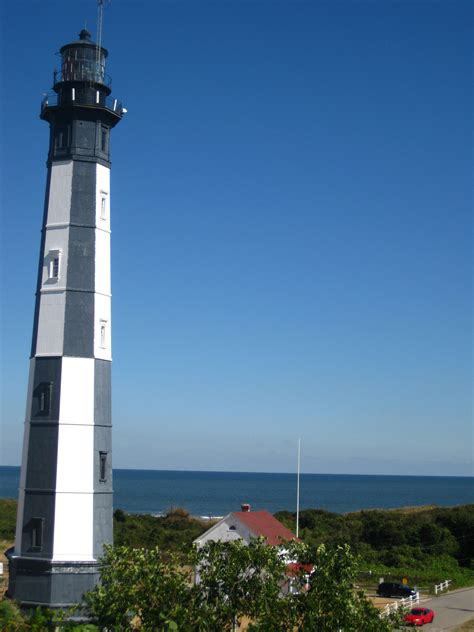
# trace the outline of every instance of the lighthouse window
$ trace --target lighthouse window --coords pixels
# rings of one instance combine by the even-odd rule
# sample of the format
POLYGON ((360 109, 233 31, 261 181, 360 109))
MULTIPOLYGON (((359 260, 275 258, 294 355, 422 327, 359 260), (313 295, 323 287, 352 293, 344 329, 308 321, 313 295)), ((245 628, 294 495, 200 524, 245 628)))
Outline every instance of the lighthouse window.
POLYGON ((53 258, 52 265, 52 270, 51 277, 54 278, 58 278, 59 276, 59 256, 57 256, 53 258))
POLYGON ((101 150, 105 152, 107 152, 108 131, 107 127, 103 126, 101 128, 101 150))
POLYGON ((68 147, 69 143, 70 125, 63 125, 58 128, 56 138, 56 148, 64 148, 68 147))
POLYGON ((101 219, 105 220, 106 218, 106 204, 107 194, 103 192, 101 192, 101 204, 100 215, 101 219))
POLYGON ((100 324, 100 344, 101 348, 106 348, 106 343, 107 325, 107 321, 101 319, 100 324))
POLYGON ((99 479, 101 482, 105 482, 106 480, 107 457, 107 452, 99 452, 99 462, 100 468, 99 479))
POLYGON ((60 268, 60 253, 57 249, 52 251, 49 251, 47 259, 48 265, 48 278, 51 280, 56 280, 59 278, 60 268))
POLYGON ((52 384, 44 382, 39 384, 37 391, 38 403, 38 413, 41 415, 49 415, 51 410, 51 396, 52 384))
POLYGON ((50 409, 49 402, 48 390, 44 390, 41 392, 40 399, 40 412, 45 412, 43 413, 49 412, 49 407, 50 409))
POLYGON ((41 551, 43 544, 43 536, 44 518, 32 518, 31 523, 31 551, 41 551))

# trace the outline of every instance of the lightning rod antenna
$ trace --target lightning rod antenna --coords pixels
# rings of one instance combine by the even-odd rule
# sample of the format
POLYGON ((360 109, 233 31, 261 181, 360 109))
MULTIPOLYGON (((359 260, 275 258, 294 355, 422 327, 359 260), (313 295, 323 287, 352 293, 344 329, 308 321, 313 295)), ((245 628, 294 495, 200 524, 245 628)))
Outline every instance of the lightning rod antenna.
MULTIPOLYGON (((103 72, 101 61, 102 38, 103 26, 103 16, 104 6, 106 5, 106 0, 97 0, 97 29, 96 60, 96 72, 99 79, 102 78, 103 72)), ((107 3, 110 4, 110 0, 107 3)))

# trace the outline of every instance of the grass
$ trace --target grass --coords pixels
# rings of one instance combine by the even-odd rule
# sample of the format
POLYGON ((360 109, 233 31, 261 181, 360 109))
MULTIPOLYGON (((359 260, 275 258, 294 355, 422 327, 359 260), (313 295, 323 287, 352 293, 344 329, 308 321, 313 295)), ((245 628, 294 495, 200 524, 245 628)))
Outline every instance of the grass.
POLYGON ((473 632, 474 630, 474 618, 473 618, 456 628, 455 628, 454 632, 473 632))

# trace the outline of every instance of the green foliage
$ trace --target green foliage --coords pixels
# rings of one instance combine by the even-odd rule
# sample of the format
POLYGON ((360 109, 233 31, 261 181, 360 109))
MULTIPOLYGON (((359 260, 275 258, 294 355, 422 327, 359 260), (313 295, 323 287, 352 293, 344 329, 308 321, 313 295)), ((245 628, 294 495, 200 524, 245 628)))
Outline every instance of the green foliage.
POLYGON ((438 508, 435 510, 436 522, 450 531, 457 541, 459 548, 458 552, 456 556, 462 565, 474 569, 474 505, 466 505, 450 508, 438 508))
POLYGON ((0 540, 6 540, 10 541, 14 539, 15 533, 17 501, 13 499, 0 499, 0 540))
POLYGON ((353 581, 356 574, 358 561, 347 545, 332 547, 321 545, 315 549, 300 543, 292 543, 289 547, 290 556, 304 564, 291 579, 293 591, 277 600, 276 607, 272 607, 251 625, 249 629, 255 632, 287 632, 293 630, 304 632, 333 632, 340 629, 346 632, 388 632, 398 628, 402 613, 388 618, 381 618, 379 612, 367 599, 363 593, 354 589, 353 581), (308 578, 308 563, 311 559, 314 570, 308 578))
POLYGON ((302 595, 305 603, 301 610, 300 624, 302 630, 318 630, 318 632, 332 632, 337 629, 345 632, 383 632, 393 629, 393 621, 386 619, 381 619, 377 610, 366 598, 362 592, 354 590, 353 584, 357 571, 358 560, 352 553, 348 545, 340 545, 331 549, 321 544, 316 550, 309 553, 309 557, 314 560, 316 569, 312 576, 310 587, 307 595, 302 595))
MULTIPOLYGON (((301 548, 292 552, 295 560, 316 562, 322 568, 329 568, 337 580, 333 585, 334 598, 329 600, 330 580, 326 577, 324 586, 319 585, 315 574, 308 594, 303 589, 301 576, 291 579, 300 593, 275 597, 288 578, 282 571, 282 560, 273 557, 274 549, 256 544, 246 547, 241 544, 226 546, 210 544, 199 552, 191 552, 193 541, 214 523, 192 518, 185 509, 174 509, 161 517, 128 514, 119 509, 114 512, 114 536, 116 548, 110 549, 104 559, 102 586, 89 596, 88 607, 102 627, 118 630, 132 628, 141 621, 143 630, 194 632, 232 629, 234 617, 251 616, 255 632, 285 632, 297 626, 302 630, 325 629, 337 608, 343 618, 348 596, 351 612, 358 612, 359 629, 371 631, 371 605, 349 586, 353 583, 375 583, 378 577, 398 581, 407 576, 410 585, 429 587, 445 579, 452 579, 455 586, 474 585, 474 504, 460 507, 362 511, 343 515, 320 510, 303 510, 300 515, 301 548), (198 587, 191 587, 190 568, 187 564, 200 566, 202 583, 198 587), (321 603, 323 599, 332 604, 330 614, 321 603), (363 616, 369 621, 361 626, 363 616)), ((95 628, 60 621, 57 614, 42 610, 25 615, 9 602, 0 602, 0 629, 15 632, 19 630, 45 630, 54 623, 62 630, 90 630, 95 628)), ((0 500, 0 537, 13 541, 15 528, 16 500, 0 500)), ((275 516, 294 531, 295 513, 281 512, 275 516)))
POLYGON ((370 569, 372 572, 372 576, 377 578, 382 576, 388 581, 400 581, 402 577, 407 577, 410 585, 415 585, 433 590, 434 584, 447 579, 451 579, 454 586, 463 586, 472 585, 474 581, 474 574, 472 570, 460 566, 455 559, 449 556, 430 556, 424 558, 421 562, 416 560, 405 560, 403 564, 397 565, 390 565, 377 562, 368 563, 364 560, 361 566, 361 571, 367 573, 370 569))
MULTIPOLYGON (((353 551, 363 559, 362 567, 367 571, 371 570, 374 574, 399 580, 406 575, 412 583, 428 585, 449 578, 458 586, 474 584, 474 505, 465 505, 460 507, 446 508, 435 507, 415 509, 363 511, 342 515, 319 510, 303 510, 300 515, 301 539, 316 548, 321 543, 334 546, 349 543, 353 551)), ((295 513, 282 512, 275 515, 291 529, 295 529, 295 513)))
MULTIPOLYGON (((213 630, 232 630, 234 622, 246 616, 254 620, 270 617, 275 607, 279 605, 279 596, 282 584, 286 581, 285 573, 286 565, 275 548, 267 546, 264 541, 255 539, 247 546, 241 539, 228 543, 216 542, 208 542, 204 547, 194 550, 190 557, 190 564, 198 570, 200 581, 195 588, 195 602, 198 606, 201 620, 213 630)), ((278 619, 281 623, 283 608, 278 608, 278 619)))
POLYGON ((71 621, 67 621, 67 613, 62 611, 55 611, 50 609, 38 607, 32 610, 22 612, 14 602, 7 600, 0 601, 0 629, 4 632, 46 632, 54 630, 59 630, 62 632, 97 632, 97 627, 91 624, 78 623, 71 621))
POLYGON ((169 511, 165 516, 158 517, 150 515, 127 514, 118 508, 114 513, 114 545, 119 546, 127 546, 137 548, 143 547, 148 548, 156 547, 174 553, 183 553, 190 550, 193 541, 214 523, 197 519, 190 516, 186 510, 177 508, 169 511))
POLYGON ((17 606, 13 603, 6 600, 0 601, 0 629, 6 632, 15 632, 24 629, 23 625, 23 618, 17 606))
POLYGON ((142 630, 172 630, 174 619, 187 623, 186 612, 186 598, 189 591, 189 572, 181 567, 175 558, 165 561, 158 548, 144 549, 125 547, 107 547, 105 554, 100 563, 101 583, 92 591, 86 595, 85 604, 88 612, 101 629, 106 628, 121 630, 134 629, 134 621, 140 622, 142 630))
POLYGON ((260 538, 247 546, 240 540, 229 542, 210 542, 200 549, 194 549, 187 560, 199 573, 199 581, 196 585, 189 581, 189 570, 180 566, 178 560, 164 557, 158 549, 108 548, 101 564, 101 582, 86 598, 87 611, 101 629, 124 630, 199 632, 229 632, 245 617, 250 619, 253 632, 288 632, 297 629, 303 632, 343 630, 347 632, 390 632, 395 622, 380 618, 378 611, 351 586, 357 570, 357 560, 347 545, 327 549, 323 544, 315 550, 299 542, 288 543, 286 553, 268 545, 260 538), (300 562, 289 577, 286 558, 300 562), (284 590, 291 583, 294 591, 284 590), (315 565, 308 568, 307 561, 315 565))

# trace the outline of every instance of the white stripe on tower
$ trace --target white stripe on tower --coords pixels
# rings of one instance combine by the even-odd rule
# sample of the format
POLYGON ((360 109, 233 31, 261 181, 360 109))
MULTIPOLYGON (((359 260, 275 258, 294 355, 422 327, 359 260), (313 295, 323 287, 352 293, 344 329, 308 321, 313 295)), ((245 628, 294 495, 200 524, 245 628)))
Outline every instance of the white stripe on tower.
POLYGON ((94 359, 65 357, 62 359, 60 409, 59 420, 57 470, 56 475, 56 498, 53 553, 53 560, 93 560, 93 481, 94 449, 94 359), (76 519, 81 515, 81 520, 76 519))
POLYGON ((69 230, 72 190, 73 160, 65 162, 54 163, 51 168, 51 180, 49 194, 45 241, 43 256, 42 282, 40 291, 41 295, 38 324, 36 356, 61 356, 63 351, 65 310, 69 237, 69 230))
POLYGON ((96 221, 95 244, 96 251, 94 313, 94 358, 111 361, 112 357, 111 352, 111 282, 110 259, 110 169, 97 163, 96 182, 96 221))

